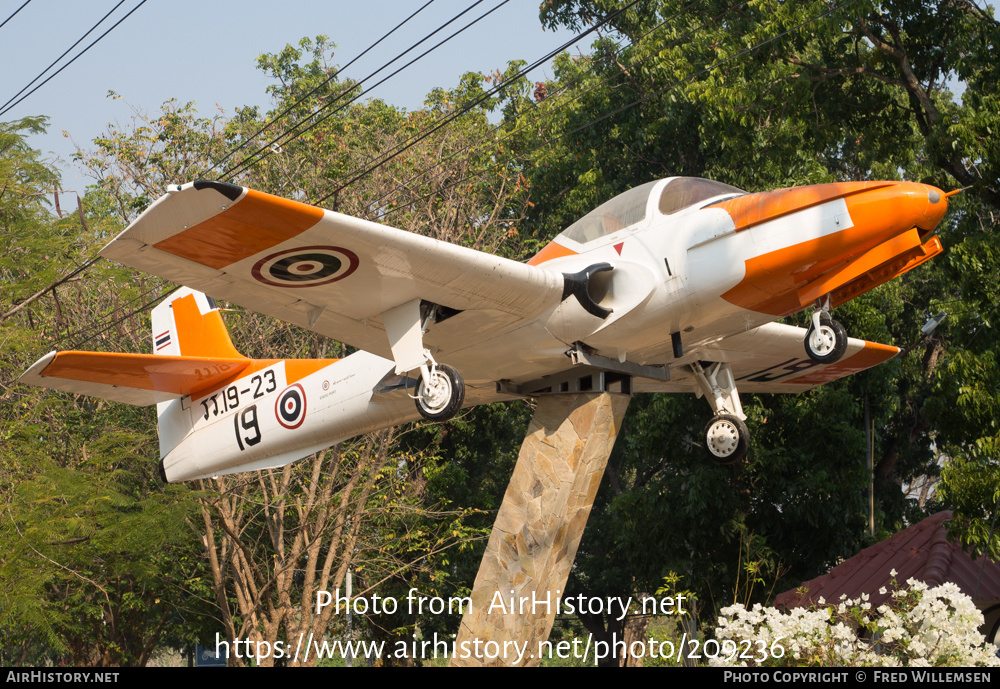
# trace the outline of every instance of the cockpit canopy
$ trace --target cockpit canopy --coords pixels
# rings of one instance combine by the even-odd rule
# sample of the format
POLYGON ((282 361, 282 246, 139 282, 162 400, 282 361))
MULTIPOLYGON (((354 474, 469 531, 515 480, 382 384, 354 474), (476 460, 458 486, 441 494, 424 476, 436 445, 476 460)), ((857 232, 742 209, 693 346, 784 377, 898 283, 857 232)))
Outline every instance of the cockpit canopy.
MULTIPOLYGON (((660 181, 653 181, 632 189, 613 198, 592 211, 565 230, 561 235, 580 243, 586 243, 638 223, 645 219, 648 212, 650 194, 660 181)), ((690 177, 678 177, 670 179, 660 192, 657 207, 660 214, 670 215, 703 201, 717 197, 744 195, 745 191, 716 181, 690 177)))

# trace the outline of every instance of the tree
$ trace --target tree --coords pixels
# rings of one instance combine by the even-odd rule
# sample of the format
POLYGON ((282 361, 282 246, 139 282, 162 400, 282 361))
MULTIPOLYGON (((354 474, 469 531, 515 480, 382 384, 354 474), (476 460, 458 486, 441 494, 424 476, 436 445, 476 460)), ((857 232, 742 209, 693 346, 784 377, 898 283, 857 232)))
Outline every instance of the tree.
MULTIPOLYGON (((378 101, 352 102, 356 84, 340 81, 328 59, 329 45, 323 37, 260 58, 259 65, 273 80, 274 110, 263 117, 245 108, 230 120, 199 118, 193 107, 169 102, 159 116, 138 115, 130 129, 115 128, 97 141, 98 150, 78 156, 94 171, 100 197, 126 221, 171 180, 166 174, 209 175, 228 167, 230 179, 257 189, 331 206, 343 212, 390 222, 430 236, 479 248, 495 249, 517 235, 512 231, 523 212, 525 192, 518 178, 483 141, 489 139, 489 126, 483 111, 470 111, 432 137, 424 137, 427 127, 456 112, 462 93, 435 92, 426 111, 408 113, 378 101), (227 159, 223 150, 246 144, 227 159)), ((399 432, 387 431, 357 439, 277 470, 202 482, 202 520, 216 601, 228 641, 247 639, 271 651, 255 662, 272 665, 277 646, 339 631, 343 616, 331 607, 315 613, 316 592, 341 589, 349 567, 356 571, 357 595, 418 585, 425 591, 441 585, 448 574, 440 565, 447 552, 477 534, 463 523, 465 511, 448 508, 438 496, 426 492, 427 478, 438 470, 433 446, 418 452, 398 442, 399 432)), ((238 348, 250 357, 323 357, 346 354, 344 345, 244 311, 229 317, 238 348)), ((379 638, 408 638, 416 617, 394 620, 388 631, 371 628, 379 638)), ((316 655, 281 660, 289 664, 313 664, 316 655)), ((246 663, 232 654, 231 663, 246 663)))
POLYGON ((0 578, 0 630, 4 637, 6 662, 39 664, 67 658, 87 665, 144 665, 158 645, 184 646, 205 623, 204 570, 191 520, 197 505, 181 487, 156 487, 153 449, 156 445, 148 412, 27 388, 13 382, 29 365, 52 348, 89 337, 97 348, 110 343, 109 333, 87 329, 95 318, 116 318, 109 329, 122 347, 139 347, 130 337, 140 327, 144 343, 148 330, 137 317, 122 318, 123 302, 136 292, 113 279, 123 271, 103 267, 65 279, 103 239, 104 219, 84 212, 59 219, 49 214, 44 202, 57 188, 58 179, 23 142, 24 121, 1 128, 0 179, 7 250, 0 262, 0 331, 5 349, 0 397, 0 578))
MULTIPOLYGON (((966 2, 929 5, 902 0, 889 3, 700 3, 663 2, 638 4, 612 20, 613 32, 596 42, 590 55, 556 60, 554 80, 536 88, 533 98, 513 99, 505 125, 526 159, 525 173, 535 201, 522 232, 544 240, 609 197, 654 178, 676 175, 707 176, 751 191, 847 179, 916 179, 946 188, 972 187, 951 200, 953 210, 939 231, 948 254, 838 309, 838 316, 853 336, 905 346, 914 343, 926 312, 948 309, 952 317, 905 358, 795 398, 755 397, 745 401, 756 448, 746 466, 722 471, 696 464, 688 445, 699 434, 698 409, 678 398, 632 405, 578 557, 579 585, 607 596, 649 591, 672 569, 683 573, 704 601, 719 601, 745 579, 739 556, 754 542, 780 585, 793 586, 865 544, 865 404, 875 424, 876 500, 881 532, 894 531, 918 516, 899 488, 916 476, 937 474, 940 453, 959 458, 995 443, 995 336, 991 332, 997 263, 992 246, 996 220, 996 88, 994 55, 999 27, 989 14, 966 2), (960 100, 946 89, 947 78, 958 76, 967 88, 960 100)), ((623 7, 621 2, 554 0, 541 6, 543 23, 578 28, 623 7)))

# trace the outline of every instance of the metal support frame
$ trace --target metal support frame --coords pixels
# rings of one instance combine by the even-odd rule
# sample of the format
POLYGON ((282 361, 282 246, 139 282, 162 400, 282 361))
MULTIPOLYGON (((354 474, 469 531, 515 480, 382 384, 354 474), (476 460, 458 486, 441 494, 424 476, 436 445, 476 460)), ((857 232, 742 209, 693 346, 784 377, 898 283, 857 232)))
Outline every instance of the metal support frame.
POLYGON ((625 374, 587 366, 581 366, 550 376, 520 384, 505 380, 497 382, 496 387, 498 393, 522 396, 533 396, 555 394, 573 394, 583 392, 615 392, 628 395, 632 395, 632 376, 625 374))
POLYGON ((646 366, 598 355, 578 341, 566 354, 574 365, 572 369, 550 376, 520 384, 516 384, 510 381, 498 381, 496 392, 517 395, 564 394, 582 392, 619 392, 623 394, 632 394, 632 377, 642 377, 662 381, 670 380, 669 369, 665 366, 646 366), (610 386, 616 386, 618 390, 612 390, 610 386))

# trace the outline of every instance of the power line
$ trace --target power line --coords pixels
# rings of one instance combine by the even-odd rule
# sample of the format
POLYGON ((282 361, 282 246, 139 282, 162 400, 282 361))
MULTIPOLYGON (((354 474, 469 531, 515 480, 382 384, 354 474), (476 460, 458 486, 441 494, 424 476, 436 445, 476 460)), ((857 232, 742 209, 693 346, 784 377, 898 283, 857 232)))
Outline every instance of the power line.
MULTIPOLYGON (((802 22, 770 38, 761 41, 727 58, 718 61, 681 79, 677 80, 669 85, 648 94, 624 106, 596 118, 585 124, 544 141, 527 152, 529 154, 565 137, 575 134, 612 116, 647 101, 705 73, 714 70, 785 36, 811 23, 827 16, 851 3, 855 0, 845 0, 845 1, 818 15, 802 22)), ((173 288, 153 300, 117 319, 103 329, 76 343, 75 346, 79 346, 89 341, 131 316, 168 295, 178 288, 173 288)), ((472 175, 467 175, 439 190, 391 210, 379 216, 380 219, 386 217, 392 213, 439 193, 444 190, 458 185, 470 179, 483 176, 485 171, 472 175)), ((421 139, 448 123, 452 119, 448 119, 439 123, 424 134, 421 139)), ((419 139, 408 144, 403 148, 393 153, 389 159, 399 154, 419 141, 419 139)), ((622 12, 628 9, 639 0, 635 1, 618 12, 622 12)), ((601 23, 605 24, 616 15, 611 15, 601 23)), ((388 161, 388 159, 375 166, 370 167, 368 171, 388 161)), ((483 101, 480 99, 477 103, 471 104, 470 108, 483 101)), ((330 197, 332 193, 323 198, 320 202, 330 197)), ((90 266, 84 266, 80 270, 84 269, 90 266)), ((354 181, 359 177, 355 177, 352 181, 354 181)), ((367 172, 363 172, 361 176, 367 172)))
MULTIPOLYGON (((67 351, 79 350, 79 348, 136 314, 144 312, 152 306, 180 288, 180 284, 169 288, 154 298, 149 300, 132 310, 124 313, 119 317, 113 320, 104 327, 83 338, 77 340, 67 347, 67 351)), ((79 336, 84 335, 89 331, 99 327, 104 323, 98 322, 86 328, 77 331, 72 335, 79 336)), ((145 297, 156 289, 155 285, 127 303, 134 303, 145 297)), ((69 338, 69 334, 57 340, 61 342, 69 338)))
MULTIPOLYGON (((465 10, 456 15, 439 27, 434 31, 430 33, 412 46, 408 49, 399 55, 391 61, 370 75, 369 76, 376 74, 387 66, 390 65, 411 50, 417 46, 424 42, 429 38, 440 31, 447 26, 452 23, 459 18, 473 9, 478 5, 486 0, 479 0, 471 5, 465 10)), ((48 292, 55 289, 57 287, 70 279, 76 275, 88 269, 100 260, 101 258, 100 256, 96 256, 86 262, 81 266, 66 276, 56 281, 52 284, 47 287, 33 297, 38 297, 43 295, 48 292)), ((432 3, 435 0, 430 0, 427 2, 423 6, 413 13, 402 22, 401 22, 395 27, 391 30, 385 34, 367 49, 357 56, 346 66, 337 72, 341 71, 351 64, 355 62, 366 53, 376 46, 387 37, 390 35, 400 27, 415 16, 422 10, 432 3)), ((487 16, 500 7, 511 0, 504 0, 493 9, 483 15, 474 21, 453 34, 433 48, 428 51, 424 53, 419 57, 409 63, 401 69, 405 69, 406 66, 408 66, 421 57, 422 57, 432 50, 439 46, 456 35, 460 33, 470 26, 474 24, 483 18, 487 16)), ((113 26, 104 34, 92 43, 91 46, 103 37, 105 35, 113 29, 125 19, 129 16, 127 14, 125 17, 113 26)), ((129 14, 133 12, 147 0, 142 0, 129 14)), ((13 311, 12 311, 0 316, 0 319, 9 315, 12 315, 13 311)), ((402 70, 398 70, 389 76, 391 77, 402 70)), ((303 101, 309 95, 311 94, 307 94, 307 95, 303 97, 303 101)), ((386 80, 384 79, 378 83, 380 84, 386 80)), ((13 103, 15 104, 10 107, 14 107, 18 103, 13 103)), ((5 111, 0 111, 1 116, 5 111)), ((273 119, 278 119, 279 115, 273 119)), ((124 0, 118 4, 121 5, 124 0)), ((38 86, 44 85, 44 81, 43 83, 38 86)), ((25 98, 31 93, 30 93, 25 96, 25 98)), ((332 75, 330 79, 334 78, 332 75)), ((294 106, 293 104, 289 109, 294 106)), ((99 25, 102 22, 98 22, 99 25)), ((80 53, 81 56, 84 53, 80 53)), ((69 62, 68 64, 63 67, 68 66, 69 62)), ((55 74, 51 75, 55 77, 55 74)), ((265 125, 265 129, 266 127, 268 125, 265 125)), ((88 50, 89 48, 90 46, 88 46, 88 50)), ((219 164, 218 162, 216 166, 219 164)), ((79 41, 76 42, 79 43, 79 41)), ((79 57, 79 55, 76 56, 79 57)), ((116 7, 117 9, 117 4, 116 7)), ((43 73, 44 75, 44 70, 43 73)), ((37 86, 36 89, 37 91, 37 86)), ((287 130, 290 131, 292 130, 287 130)))
POLYGON ((25 86, 7 101, 0 106, 1 109, 8 105, 30 87, 81 42, 112 14, 116 10, 126 1, 121 0, 94 25, 75 42, 25 86))
MULTIPOLYGON (((539 109, 538 116, 506 134, 494 143, 503 143, 517 134, 551 116, 583 97, 620 76, 616 74, 604 79, 556 106, 543 112, 539 109)), ((699 0, 692 0, 673 15, 639 36, 627 46, 623 46, 625 39, 619 42, 616 54, 620 54, 629 47, 637 47, 639 43, 657 30, 678 17, 699 0)), ((720 13, 669 42, 667 47, 675 45, 696 31, 721 18, 735 9, 746 4, 750 0, 742 0, 720 13)), ((421 177, 427 177, 427 172, 418 172, 377 199, 371 205, 376 205, 404 188, 411 182, 421 177)), ((440 160, 438 164, 443 163, 461 154, 469 151, 475 144, 469 144, 440 160)), ((637 62, 632 67, 639 66, 655 55, 651 53, 637 62)), ((500 125, 494 126, 494 132, 500 131, 500 125)), ((381 214, 378 218, 383 218, 388 214, 381 214)), ((490 141, 483 144, 489 145, 490 141)))
MULTIPOLYGON (((762 41, 727 58, 716 62, 710 65, 630 103, 598 117, 578 127, 546 140, 526 152, 530 154, 563 138, 580 132, 606 119, 647 101, 703 74, 709 72, 795 31, 804 26, 827 16, 839 9, 854 2, 856 0, 846 0, 827 11, 810 19, 806 20, 787 30, 762 41)), ((380 220, 397 211, 426 199, 471 179, 482 176, 495 166, 478 173, 467 175, 436 191, 421 197, 378 216, 380 220)))
POLYGON ((113 25, 68 62, 26 94, 16 101, 0 111, 0 117, 27 98, 83 55, 129 17, 137 10, 149 0, 141 0, 135 7, 113 25))
POLYGON ((0 24, 0 28, 1 28, 22 10, 25 6, 31 2, 31 0, 27 0, 19 7, 0 24))
MULTIPOLYGON (((400 154, 405 150, 443 126, 447 124, 464 111, 467 111, 479 103, 487 97, 501 88, 511 81, 530 71, 550 58, 554 55, 564 50, 581 38, 597 30, 602 26, 615 17, 626 11, 639 2, 639 0, 634 0, 624 8, 607 17, 593 27, 582 33, 537 61, 530 66, 521 71, 518 75, 509 79, 495 87, 491 92, 475 103, 469 105, 462 111, 455 115, 455 117, 446 118, 437 125, 429 130, 422 136, 405 147, 395 152, 392 157, 400 154)), ((510 1, 504 0, 493 8, 476 19, 452 34, 450 36, 402 67, 391 75, 385 78, 387 79, 404 69, 430 52, 460 33, 492 13, 510 1)), ((113 322, 108 326, 84 339, 76 342, 73 346, 75 348, 80 346, 93 339, 102 333, 106 331, 126 318, 152 303, 154 303, 173 291, 172 289, 151 302, 149 302, 138 309, 129 313, 113 322)), ((464 14, 482 2, 484 0, 479 0, 479 2, 475 3, 464 12, 460 14, 432 33, 414 45, 413 47, 421 43, 445 26, 464 14)), ((73 273, 73 275, 89 267, 98 259, 96 258, 73 273)), ((68 276, 51 287, 54 287, 72 276, 68 276)), ((401 53, 399 57, 406 54, 411 48, 401 53)), ((388 63, 392 64, 398 57, 388 63)), ((316 126, 320 122, 316 122, 312 126, 316 126)), ((99 327, 99 323, 91 327, 99 327)), ((333 114, 333 113, 324 118, 324 120, 333 114)), ((88 329, 84 329, 84 334, 88 329)), ((386 80, 383 79, 379 84, 386 80)), ((299 132, 300 135, 305 132, 299 132)), ((78 335, 82 331, 78 331, 78 335)), ((389 160, 387 159, 383 164, 389 160)))
MULTIPOLYGON (((498 5, 444 39, 372 86, 359 93, 339 107, 311 124, 305 129, 295 134, 293 138, 297 138, 314 128, 389 79, 410 66, 497 10, 511 0, 503 0, 498 5)), ((273 145, 302 126, 304 122, 300 122, 272 139, 238 163, 236 167, 226 171, 226 179, 231 179, 236 175, 247 170, 249 166, 261 161, 271 153, 273 145), (258 159, 253 158, 261 153, 265 154, 258 159)), ((422 39, 356 84, 355 88, 374 76, 440 31, 446 26, 465 14, 485 0, 478 0, 474 4, 422 39)), ((354 89, 343 92, 336 98, 305 119, 310 119, 334 105, 354 89)))
POLYGON ((478 99, 467 104, 458 110, 442 118, 434 125, 425 129, 419 136, 413 137, 375 163, 369 166, 316 202, 317 205, 328 199, 349 185, 379 167, 383 165, 418 143, 434 132, 466 113, 514 81, 520 78, 587 35, 596 31, 602 26, 637 4, 641 0, 633 0, 628 5, 606 17, 595 25, 518 72, 514 75, 502 81, 478 99))
POLYGON ((272 125, 323 87, 362 57, 376 47, 384 40, 408 22, 427 7, 435 1, 429 0, 427 2, 398 24, 344 66, 338 69, 326 79, 307 93, 266 122, 243 142, 205 172, 210 172, 233 156, 236 152, 245 147, 268 127, 272 125))

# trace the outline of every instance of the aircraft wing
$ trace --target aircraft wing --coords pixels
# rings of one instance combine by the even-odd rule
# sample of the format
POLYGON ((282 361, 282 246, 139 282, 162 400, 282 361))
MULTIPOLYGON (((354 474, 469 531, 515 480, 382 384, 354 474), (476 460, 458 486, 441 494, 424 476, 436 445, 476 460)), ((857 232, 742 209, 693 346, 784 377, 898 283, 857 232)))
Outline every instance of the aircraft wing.
POLYGON ((899 348, 849 337, 847 350, 840 360, 831 364, 820 364, 809 358, 804 351, 806 329, 777 323, 771 323, 728 338, 685 354, 684 358, 670 365, 671 380, 662 382, 645 379, 635 379, 636 392, 696 392, 695 379, 686 372, 684 364, 691 361, 712 362, 728 362, 731 366, 740 393, 798 393, 858 372, 887 361, 899 353, 899 348))
POLYGON ((320 208, 221 182, 195 182, 173 187, 100 252, 102 256, 297 325, 382 356, 392 356, 380 314, 418 298, 444 307, 445 316, 468 320, 467 337, 461 341, 433 341, 433 328, 425 341, 431 348, 444 353, 494 337, 523 319, 561 301, 565 282, 561 274, 320 208))

